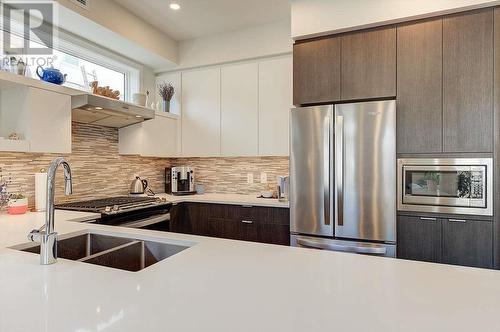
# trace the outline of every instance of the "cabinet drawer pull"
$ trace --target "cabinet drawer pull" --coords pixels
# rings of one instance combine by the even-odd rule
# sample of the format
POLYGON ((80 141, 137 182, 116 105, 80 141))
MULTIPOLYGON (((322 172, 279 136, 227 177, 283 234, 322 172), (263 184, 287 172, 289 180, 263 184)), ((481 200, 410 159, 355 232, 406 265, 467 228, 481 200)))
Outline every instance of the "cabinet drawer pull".
POLYGON ((436 221, 437 219, 433 217, 420 217, 420 220, 425 221, 436 221))
POLYGON ((449 222, 455 222, 462 223, 466 223, 467 221, 463 219, 449 219, 449 222))
POLYGON ((243 220, 240 222, 248 224, 253 224, 253 221, 249 220, 243 220))
POLYGON ((246 208, 251 208, 254 206, 250 205, 241 205, 241 207, 246 208))

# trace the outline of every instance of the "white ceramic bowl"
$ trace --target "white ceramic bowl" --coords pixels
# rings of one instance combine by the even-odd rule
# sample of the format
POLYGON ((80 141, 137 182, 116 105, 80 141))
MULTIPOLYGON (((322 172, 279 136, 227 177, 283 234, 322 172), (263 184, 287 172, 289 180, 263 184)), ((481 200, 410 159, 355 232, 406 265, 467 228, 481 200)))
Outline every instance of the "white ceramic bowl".
POLYGON ((272 198, 273 196, 273 192, 271 191, 265 191, 261 192, 262 197, 267 198, 272 198))

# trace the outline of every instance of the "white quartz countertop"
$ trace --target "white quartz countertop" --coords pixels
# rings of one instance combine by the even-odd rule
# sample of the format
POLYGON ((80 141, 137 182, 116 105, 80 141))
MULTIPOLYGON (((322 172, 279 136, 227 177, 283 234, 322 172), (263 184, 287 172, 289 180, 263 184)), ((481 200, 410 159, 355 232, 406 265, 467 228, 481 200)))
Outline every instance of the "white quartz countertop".
POLYGON ((500 331, 500 272, 342 253, 261 244, 105 226, 67 221, 71 219, 94 219, 92 214, 56 211, 55 229, 61 234, 87 229, 110 234, 195 244, 190 248, 137 273, 59 259, 55 265, 41 266, 37 255, 4 248, 26 242, 27 232, 43 224, 43 214, 33 212, 19 217, 0 215, 0 331, 11 332, 85 332, 89 331, 144 332, 173 331, 254 332, 258 331, 291 332, 340 331, 344 332, 459 331, 500 331))
POLYGON ((290 203, 286 202, 281 202, 277 199, 257 198, 258 194, 251 195, 239 194, 226 194, 207 193, 199 195, 200 194, 193 195, 177 196, 166 194, 157 194, 158 197, 165 197, 169 201, 175 203, 187 202, 208 203, 226 204, 243 205, 288 208, 290 203))

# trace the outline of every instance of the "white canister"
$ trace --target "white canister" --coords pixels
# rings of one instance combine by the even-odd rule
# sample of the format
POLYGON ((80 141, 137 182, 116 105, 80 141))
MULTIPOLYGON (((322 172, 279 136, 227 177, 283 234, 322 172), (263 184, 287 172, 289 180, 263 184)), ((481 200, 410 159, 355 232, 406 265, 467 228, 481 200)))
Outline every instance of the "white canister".
POLYGON ((47 173, 42 170, 41 171, 40 173, 35 173, 35 210, 38 212, 42 212, 46 210, 47 198, 47 173))

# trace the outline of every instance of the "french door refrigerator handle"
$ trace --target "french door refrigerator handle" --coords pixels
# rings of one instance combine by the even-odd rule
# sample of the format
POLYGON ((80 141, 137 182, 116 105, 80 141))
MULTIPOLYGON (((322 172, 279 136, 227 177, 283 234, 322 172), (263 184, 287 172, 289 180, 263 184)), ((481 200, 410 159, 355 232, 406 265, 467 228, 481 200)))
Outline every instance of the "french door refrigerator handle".
POLYGON ((387 247, 373 247, 363 246, 349 245, 345 245, 330 243, 321 243, 314 241, 307 240, 301 239, 297 239, 297 244, 302 247, 327 250, 344 252, 365 254, 380 255, 387 255, 387 247))
POLYGON ((335 188, 336 186, 337 204, 337 226, 344 226, 343 214, 344 192, 344 155, 345 151, 344 146, 344 116, 336 116, 336 165, 335 169, 336 177, 336 181, 335 188))
POLYGON ((324 123, 324 147, 323 145, 324 151, 324 168, 323 166, 324 172, 323 196, 324 211, 324 225, 329 226, 330 224, 330 164, 329 166, 330 160, 330 117, 327 117, 324 123))

